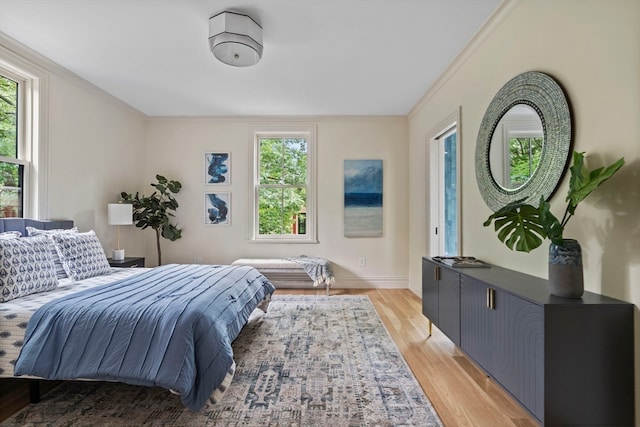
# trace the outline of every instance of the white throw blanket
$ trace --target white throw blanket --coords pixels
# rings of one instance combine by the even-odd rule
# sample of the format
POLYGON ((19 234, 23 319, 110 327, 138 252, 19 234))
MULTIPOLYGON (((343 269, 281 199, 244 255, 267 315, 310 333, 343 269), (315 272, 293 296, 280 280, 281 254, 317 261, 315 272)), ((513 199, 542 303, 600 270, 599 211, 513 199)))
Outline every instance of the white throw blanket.
POLYGON ((313 281, 313 286, 316 287, 323 284, 329 287, 333 285, 335 281, 333 273, 330 267, 330 263, 327 259, 316 257, 311 257, 304 255, 287 258, 287 260, 295 262, 301 265, 305 271, 313 281))

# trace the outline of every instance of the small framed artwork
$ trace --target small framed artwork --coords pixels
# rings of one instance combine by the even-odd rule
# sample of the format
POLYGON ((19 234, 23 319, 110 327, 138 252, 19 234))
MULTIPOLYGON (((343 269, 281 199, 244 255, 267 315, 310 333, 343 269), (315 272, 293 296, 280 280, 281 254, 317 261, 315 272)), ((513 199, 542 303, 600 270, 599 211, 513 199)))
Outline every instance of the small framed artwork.
POLYGON ((205 193, 205 224, 210 225, 231 225, 231 192, 212 192, 210 193, 205 193))
POLYGON ((204 155, 205 184, 212 185, 229 185, 231 182, 231 152, 206 152, 204 155))

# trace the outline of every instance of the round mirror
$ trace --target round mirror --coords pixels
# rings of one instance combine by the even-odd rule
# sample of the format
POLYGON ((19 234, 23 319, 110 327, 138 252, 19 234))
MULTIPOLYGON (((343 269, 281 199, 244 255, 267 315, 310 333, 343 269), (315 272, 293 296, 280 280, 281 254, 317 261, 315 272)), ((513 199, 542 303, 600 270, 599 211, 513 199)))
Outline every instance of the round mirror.
POLYGON ((519 104, 510 108, 498 123, 493 133, 489 150, 489 162, 491 174, 496 183, 505 190, 516 190, 527 184, 538 168, 542 153, 544 142, 544 132, 541 119, 534 109, 524 104, 519 104))
POLYGON ((491 102, 482 120, 476 144, 475 160, 476 178, 482 197, 490 208, 495 211, 512 202, 522 199, 526 202, 537 206, 542 196, 546 200, 552 195, 565 171, 571 147, 571 118, 565 95, 559 85, 548 75, 538 72, 526 72, 512 79, 500 89, 491 102))

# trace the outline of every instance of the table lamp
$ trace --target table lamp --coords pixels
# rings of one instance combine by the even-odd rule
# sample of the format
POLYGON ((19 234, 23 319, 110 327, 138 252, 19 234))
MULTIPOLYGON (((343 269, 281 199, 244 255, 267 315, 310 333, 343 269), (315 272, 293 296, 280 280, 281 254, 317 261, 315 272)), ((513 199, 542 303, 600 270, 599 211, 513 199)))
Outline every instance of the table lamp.
POLYGON ((112 255, 112 259, 116 261, 124 260, 125 256, 125 250, 120 248, 119 231, 120 225, 133 225, 133 210, 131 204, 123 203, 115 203, 113 204, 108 204, 108 225, 117 225, 117 249, 114 249, 112 255))

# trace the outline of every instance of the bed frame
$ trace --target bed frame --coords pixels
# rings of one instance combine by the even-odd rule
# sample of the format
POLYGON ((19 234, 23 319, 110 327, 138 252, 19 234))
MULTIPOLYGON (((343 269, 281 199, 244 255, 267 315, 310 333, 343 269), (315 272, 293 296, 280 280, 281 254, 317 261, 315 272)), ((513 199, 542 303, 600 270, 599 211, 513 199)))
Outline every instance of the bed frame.
MULTIPOLYGON (((20 218, 0 218, 0 232, 13 231, 19 231, 23 237, 29 236, 26 228, 27 226, 39 229, 47 230, 56 229, 69 229, 74 226, 74 222, 71 220, 39 220, 20 218)), ((31 403, 38 403, 40 400, 40 379, 34 378, 29 378, 29 395, 31 403)))

